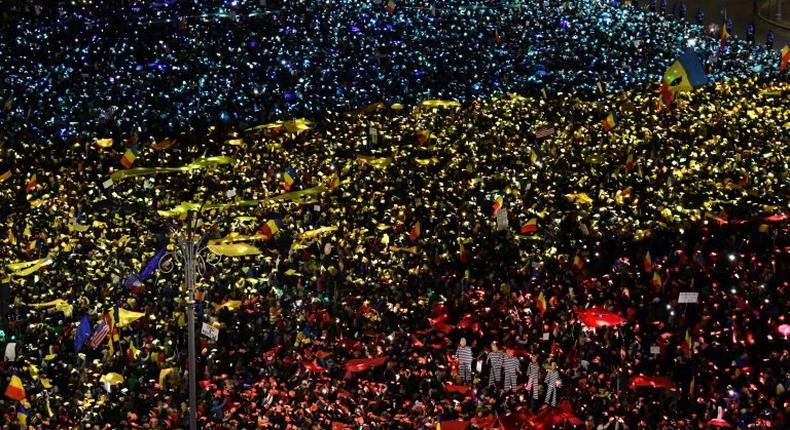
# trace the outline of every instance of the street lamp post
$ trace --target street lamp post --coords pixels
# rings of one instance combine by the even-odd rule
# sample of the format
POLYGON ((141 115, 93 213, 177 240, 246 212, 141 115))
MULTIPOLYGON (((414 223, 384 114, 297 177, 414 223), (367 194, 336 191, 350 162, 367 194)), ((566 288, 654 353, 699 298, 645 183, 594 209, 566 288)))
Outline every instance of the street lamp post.
POLYGON ((188 217, 188 223, 186 235, 175 233, 177 245, 176 249, 165 254, 159 263, 160 270, 164 273, 171 273, 177 261, 183 266, 185 286, 188 294, 187 307, 188 333, 189 425, 190 430, 197 430, 196 354, 195 349, 196 342, 195 321, 195 286, 196 276, 205 273, 206 264, 215 265, 219 262, 220 257, 207 251, 207 240, 209 232, 205 233, 196 239, 195 231, 198 217, 194 216, 194 212, 190 211, 188 217))

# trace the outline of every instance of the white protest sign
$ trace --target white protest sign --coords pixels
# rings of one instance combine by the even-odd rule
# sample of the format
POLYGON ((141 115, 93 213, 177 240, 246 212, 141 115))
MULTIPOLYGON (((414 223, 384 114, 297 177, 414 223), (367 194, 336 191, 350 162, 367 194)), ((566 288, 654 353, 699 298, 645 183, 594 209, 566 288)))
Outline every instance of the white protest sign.
POLYGON ((698 301, 698 292, 680 292, 678 298, 678 303, 697 303, 698 301))
POLYGON ((201 334, 206 336, 211 339, 211 340, 216 342, 218 340, 219 330, 219 329, 212 326, 204 322, 202 325, 201 330, 201 334))
POLYGON ((496 216, 497 228, 498 231, 506 230, 508 227, 508 218, 507 209, 503 208, 498 211, 498 212, 496 216))

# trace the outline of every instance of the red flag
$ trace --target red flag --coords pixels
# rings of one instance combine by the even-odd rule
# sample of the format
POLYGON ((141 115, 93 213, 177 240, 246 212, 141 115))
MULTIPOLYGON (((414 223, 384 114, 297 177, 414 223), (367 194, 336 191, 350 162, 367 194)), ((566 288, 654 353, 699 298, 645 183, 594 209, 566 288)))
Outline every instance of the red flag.
POLYGON ((412 242, 416 241, 420 238, 421 232, 421 225, 419 221, 417 221, 414 225, 409 233, 409 238, 412 242))
POLYGON ((382 365, 387 362, 387 356, 373 358, 357 359, 353 359, 346 362, 345 367, 348 372, 353 373, 362 372, 371 368, 376 367, 382 365))
POLYGON ((632 388, 641 387, 666 388, 667 389, 674 390, 675 389, 675 385, 669 377, 655 376, 639 375, 632 377, 629 384, 632 388))
POLYGON ((617 314, 605 310, 604 308, 596 307, 586 309, 581 309, 575 310, 582 323, 589 327, 594 328, 618 325, 626 322, 626 319, 617 314))
POLYGON ((463 385, 458 385, 451 383, 445 383, 444 385, 444 389, 449 393, 453 393, 466 394, 471 391, 471 388, 467 386, 463 385))
POLYGON ((790 48, 786 45, 785 45, 782 50, 782 54, 780 64, 780 72, 784 72, 787 68, 789 62, 790 64, 790 48))

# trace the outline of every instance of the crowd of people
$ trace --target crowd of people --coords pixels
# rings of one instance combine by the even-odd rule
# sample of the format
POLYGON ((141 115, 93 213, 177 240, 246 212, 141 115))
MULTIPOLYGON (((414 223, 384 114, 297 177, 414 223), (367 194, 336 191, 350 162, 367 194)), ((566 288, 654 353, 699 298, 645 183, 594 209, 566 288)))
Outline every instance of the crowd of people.
POLYGON ((777 53, 733 38, 720 53, 718 33, 711 35, 706 27, 668 18, 642 7, 613 7, 606 1, 558 2, 445 1, 440 4, 416 0, 394 2, 391 10, 385 2, 348 0, 332 2, 298 0, 260 6, 258 1, 220 2, 103 2, 65 2, 59 9, 43 6, 42 19, 11 20, 0 42, 0 67, 5 78, 0 94, 5 106, 2 134, 16 139, 61 142, 80 135, 113 134, 165 135, 172 130, 202 130, 212 125, 266 122, 285 117, 322 115, 326 109, 349 109, 384 100, 388 103, 410 103, 428 98, 447 98, 462 101, 513 91, 526 94, 575 90, 594 92, 599 82, 611 91, 657 81, 665 69, 690 43, 703 55, 713 80, 757 75, 776 75, 777 53))
MULTIPOLYGON (((21 39, 0 41, 3 50, 26 54, 0 60, 18 70, 7 77, 0 170, 0 345, 6 354, 0 368, 2 422, 10 428, 187 428, 187 288, 173 253, 189 222, 206 237, 197 279, 197 364, 199 429, 364 429, 693 429, 728 426, 746 429, 788 428, 790 369, 788 342, 788 150, 790 81, 778 72, 778 54, 731 39, 724 51, 703 59, 712 82, 659 108, 657 78, 695 35, 699 52, 717 51, 720 41, 694 28, 636 8, 588 1, 569 7, 549 1, 496 9, 494 2, 476 2, 486 8, 435 8, 421 2, 288 2, 257 22, 222 18, 138 31, 98 23, 78 33, 79 21, 57 15, 19 24, 21 39), (66 24, 61 31, 43 24, 50 18, 66 24), (322 112, 310 121, 286 115, 322 112)), ((134 14, 139 2, 116 2, 134 14)))

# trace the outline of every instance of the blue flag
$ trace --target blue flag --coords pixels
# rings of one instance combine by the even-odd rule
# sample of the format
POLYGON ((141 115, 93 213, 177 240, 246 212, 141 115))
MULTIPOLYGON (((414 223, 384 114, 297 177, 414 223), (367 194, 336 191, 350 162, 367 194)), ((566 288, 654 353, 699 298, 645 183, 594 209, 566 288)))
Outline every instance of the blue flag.
POLYGON ((92 330, 90 322, 86 313, 81 320, 78 326, 76 334, 74 340, 74 344, 75 352, 79 352, 86 342, 91 338, 92 334, 92 330))
POLYGON ((129 276, 124 283, 124 287, 128 289, 133 285, 137 283, 141 283, 157 269, 160 261, 165 254, 167 249, 162 248, 148 263, 141 273, 138 275, 133 271, 131 271, 129 276))
POLYGON ((160 261, 164 255, 167 249, 162 248, 149 262, 139 276, 139 280, 142 281, 152 274, 158 267, 160 261))

